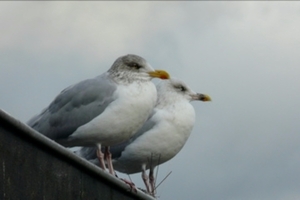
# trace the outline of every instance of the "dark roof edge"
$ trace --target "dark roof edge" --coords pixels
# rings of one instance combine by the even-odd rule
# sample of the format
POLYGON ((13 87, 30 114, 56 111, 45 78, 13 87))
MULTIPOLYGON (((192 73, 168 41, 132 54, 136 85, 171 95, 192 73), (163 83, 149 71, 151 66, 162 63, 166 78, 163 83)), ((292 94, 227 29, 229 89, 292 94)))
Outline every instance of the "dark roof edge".
POLYGON ((130 191, 130 187, 125 183, 119 179, 111 175, 107 172, 102 171, 100 168, 78 156, 73 153, 62 146, 41 134, 36 131, 27 125, 11 116, 10 114, 1 109, 0 110, 0 118, 10 124, 17 129, 23 134, 44 145, 63 156, 74 162, 78 165, 85 169, 106 180, 117 187, 126 192, 131 192, 135 196, 140 199, 151 200, 155 200, 155 198, 151 196, 146 194, 138 189, 137 192, 133 191, 130 191))

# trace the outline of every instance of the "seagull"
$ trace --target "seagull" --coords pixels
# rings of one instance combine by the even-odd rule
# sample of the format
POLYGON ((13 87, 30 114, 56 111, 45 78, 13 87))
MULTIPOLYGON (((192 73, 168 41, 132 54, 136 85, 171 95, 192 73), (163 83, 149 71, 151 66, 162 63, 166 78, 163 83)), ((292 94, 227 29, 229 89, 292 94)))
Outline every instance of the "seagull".
POLYGON ((50 105, 39 114, 30 119, 27 124, 34 129, 49 138, 66 147, 83 146, 97 146, 97 155, 102 169, 106 170, 104 158, 107 160, 109 172, 114 175, 109 146, 121 143, 129 139, 144 123, 152 111, 157 99, 157 92, 155 86, 151 80, 153 78, 168 79, 169 75, 166 71, 160 70, 154 70, 148 62, 143 58, 137 55, 129 54, 118 58, 108 71, 94 78, 85 80, 70 86, 65 89, 52 101, 50 105), (101 150, 101 146, 106 147, 104 155, 101 150))
MULTIPOLYGON (((145 184, 147 192, 153 195, 155 194, 155 179, 153 173, 156 166, 166 162, 174 157, 184 146, 192 131, 195 121, 195 111, 193 107, 190 103, 192 101, 211 101, 211 99, 208 95, 196 93, 191 89, 182 81, 176 78, 172 78, 168 80, 162 80, 157 86, 157 93, 158 97, 156 105, 148 119, 140 129, 127 141, 111 147, 112 159, 113 159, 114 169, 122 173, 131 174, 142 172, 142 178, 145 184), (150 169, 148 177, 145 170, 150 169)), ((98 161, 96 159, 95 148, 89 147, 83 147, 74 153, 98 165, 98 161)))

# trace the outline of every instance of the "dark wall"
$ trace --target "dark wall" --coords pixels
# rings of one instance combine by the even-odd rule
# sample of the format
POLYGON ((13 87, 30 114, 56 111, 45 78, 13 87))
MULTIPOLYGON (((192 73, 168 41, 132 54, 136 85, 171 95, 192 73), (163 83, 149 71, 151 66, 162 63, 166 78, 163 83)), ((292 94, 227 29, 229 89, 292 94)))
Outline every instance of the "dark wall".
POLYGON ((62 147, 31 129, 0 110, 0 199, 24 200, 41 199, 47 200, 58 199, 68 200, 85 199, 101 200, 112 199, 120 200, 135 199, 155 199, 140 191, 136 192, 130 191, 130 187, 118 179, 104 172, 95 166, 76 156, 62 147))

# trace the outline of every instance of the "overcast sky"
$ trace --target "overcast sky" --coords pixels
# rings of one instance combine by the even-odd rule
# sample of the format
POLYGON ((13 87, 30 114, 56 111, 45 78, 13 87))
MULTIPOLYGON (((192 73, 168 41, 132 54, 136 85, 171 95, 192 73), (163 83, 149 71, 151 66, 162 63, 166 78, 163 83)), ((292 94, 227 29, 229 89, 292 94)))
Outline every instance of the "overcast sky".
MULTIPOLYGON (((197 117, 193 131, 188 141, 180 153, 170 161, 160 166, 159 170, 158 183, 171 171, 173 172, 158 189, 159 199, 168 200, 198 199, 213 200, 300 200, 300 86, 300 2, 125 2, 0 2, 0 107, 24 123, 48 105, 61 90, 70 85, 105 72, 118 57, 130 53, 142 56, 156 69, 166 69, 171 75, 183 80, 196 92, 209 94, 212 98, 212 103, 193 102, 197 117)), ((139 174, 130 176, 138 187, 144 187, 139 174)))

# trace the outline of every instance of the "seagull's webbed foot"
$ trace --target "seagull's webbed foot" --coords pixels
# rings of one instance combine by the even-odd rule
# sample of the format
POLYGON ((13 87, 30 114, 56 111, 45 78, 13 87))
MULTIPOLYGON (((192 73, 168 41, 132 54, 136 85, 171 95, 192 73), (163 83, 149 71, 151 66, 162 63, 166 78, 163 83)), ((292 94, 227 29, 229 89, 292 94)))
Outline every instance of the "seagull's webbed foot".
POLYGON ((137 189, 134 183, 131 181, 121 178, 120 179, 126 183, 128 186, 129 184, 130 190, 131 191, 133 191, 137 193, 137 189))

